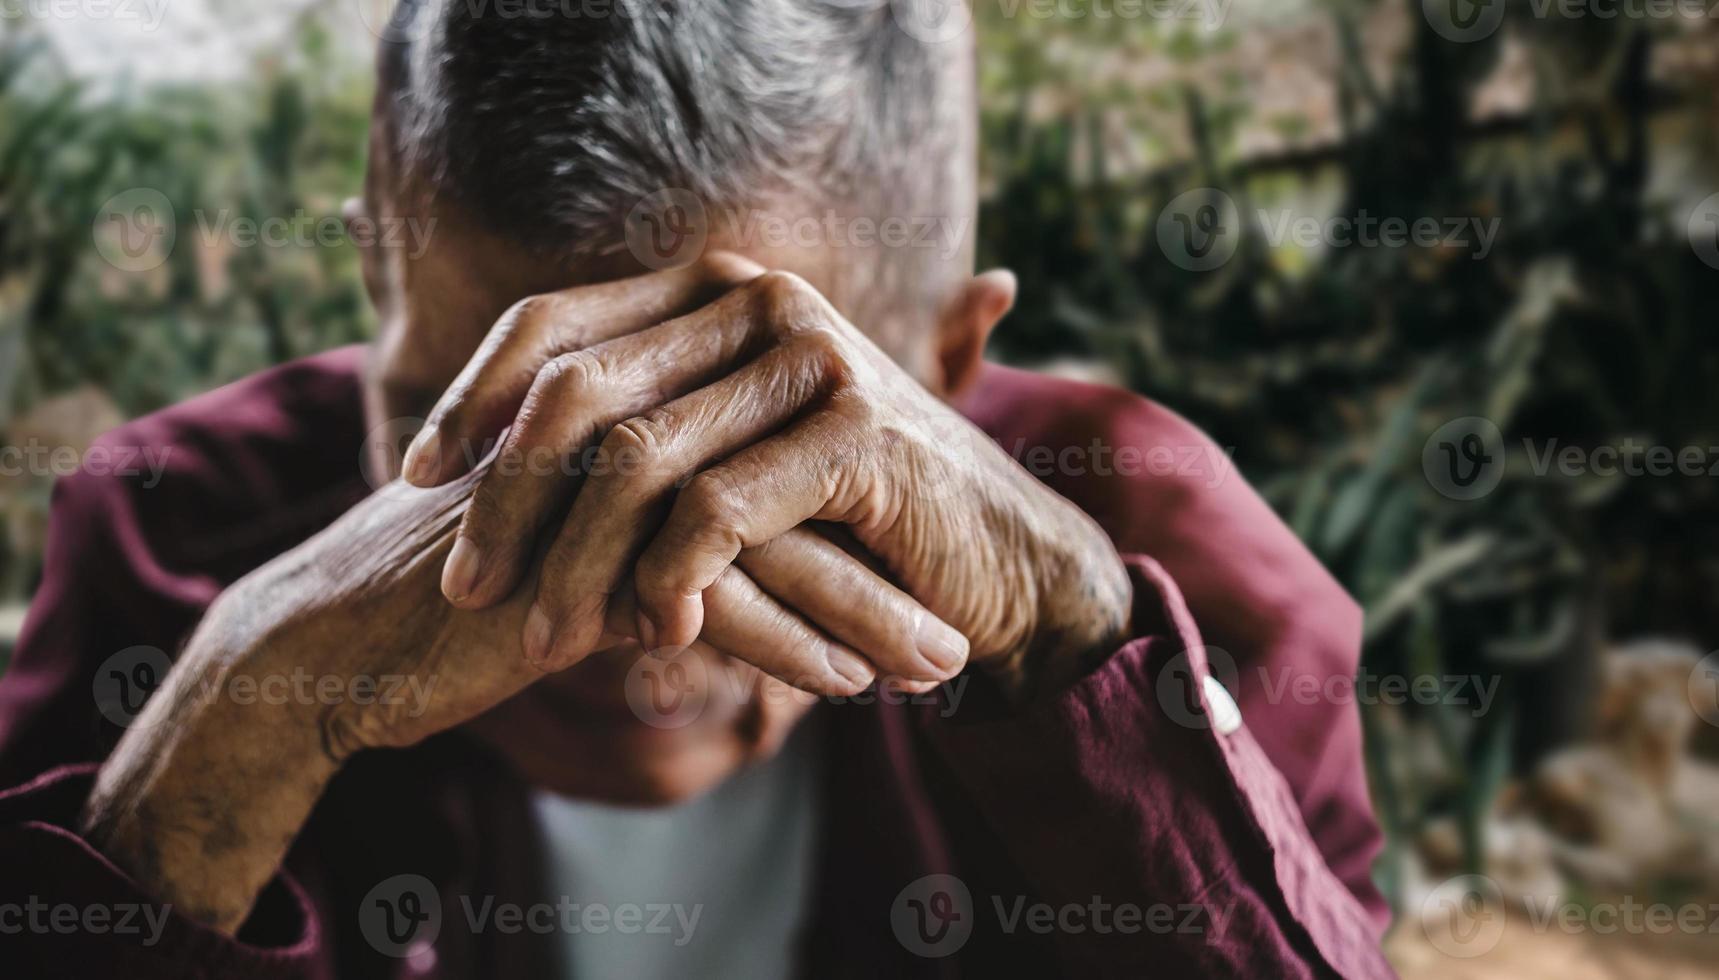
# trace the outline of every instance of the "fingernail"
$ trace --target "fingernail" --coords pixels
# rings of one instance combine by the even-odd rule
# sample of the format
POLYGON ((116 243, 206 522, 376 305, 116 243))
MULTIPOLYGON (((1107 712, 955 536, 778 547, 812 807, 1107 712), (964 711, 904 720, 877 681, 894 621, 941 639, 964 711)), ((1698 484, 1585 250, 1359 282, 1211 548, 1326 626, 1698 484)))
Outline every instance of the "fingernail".
POLYGON ((873 670, 865 660, 846 650, 839 648, 830 648, 827 658, 830 667, 839 675, 858 687, 869 685, 875 677, 873 670))
POLYGON ((481 566, 481 551, 467 538, 459 536, 445 564, 441 585, 444 595, 449 599, 457 602, 469 596, 474 589, 481 566))
POLYGON ((641 610, 636 616, 636 625, 640 645, 648 652, 654 652, 657 648, 658 629, 650 617, 641 610))
POLYGON ((968 645, 964 636, 934 616, 924 615, 919 622, 916 637, 919 653, 939 671, 952 675, 960 670, 965 663, 968 655, 968 645))
POLYGON ((546 613, 535 603, 528 614, 524 632, 524 651, 528 661, 535 664, 541 664, 547 659, 551 646, 553 629, 551 621, 546 613))
POLYGON ((419 487, 429 486, 437 476, 439 469, 440 441, 438 428, 432 425, 421 430, 408 448, 402 466, 403 475, 408 483, 419 487))

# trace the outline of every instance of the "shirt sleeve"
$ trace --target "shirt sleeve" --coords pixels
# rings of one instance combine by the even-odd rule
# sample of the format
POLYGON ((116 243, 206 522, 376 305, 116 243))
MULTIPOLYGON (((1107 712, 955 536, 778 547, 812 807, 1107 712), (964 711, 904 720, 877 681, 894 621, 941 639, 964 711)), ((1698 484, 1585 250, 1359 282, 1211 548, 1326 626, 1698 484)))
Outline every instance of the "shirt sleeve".
POLYGON ((94 764, 56 768, 21 786, 0 792, 0 909, 0 961, 18 976, 51 978, 126 977, 135 980, 180 980, 191 977, 219 980, 325 980, 332 975, 312 906, 302 889, 284 872, 267 886, 237 938, 225 936, 156 900, 75 832, 77 815, 94 782, 94 764))
POLYGON ((1310 837, 1290 789, 1243 724, 1234 724, 1234 703, 1215 689, 1198 631, 1174 583, 1158 564, 1145 556, 1125 556, 1135 593, 1134 637, 1073 687, 1014 711, 984 709, 920 712, 922 733, 1042 902, 1054 907, 1095 903, 1136 912, 1101 929, 1058 930, 1057 947, 1066 974, 1117 976, 1391 977, 1372 916, 1328 868, 1310 837))

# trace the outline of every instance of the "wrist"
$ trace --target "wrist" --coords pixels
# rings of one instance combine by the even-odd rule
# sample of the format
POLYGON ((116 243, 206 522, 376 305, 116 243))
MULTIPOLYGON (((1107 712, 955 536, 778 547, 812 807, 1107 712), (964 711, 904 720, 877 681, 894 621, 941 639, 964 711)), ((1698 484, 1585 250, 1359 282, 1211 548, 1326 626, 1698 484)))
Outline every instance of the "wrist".
POLYGON ((1011 697, 1019 701, 1059 691, 1084 677, 1129 638, 1131 627, 1132 587, 1127 570, 1108 538, 1082 514, 1085 534, 1060 537, 1063 546, 1050 551, 1037 566, 1034 613, 1017 645, 1004 657, 998 658, 987 668, 1011 697))

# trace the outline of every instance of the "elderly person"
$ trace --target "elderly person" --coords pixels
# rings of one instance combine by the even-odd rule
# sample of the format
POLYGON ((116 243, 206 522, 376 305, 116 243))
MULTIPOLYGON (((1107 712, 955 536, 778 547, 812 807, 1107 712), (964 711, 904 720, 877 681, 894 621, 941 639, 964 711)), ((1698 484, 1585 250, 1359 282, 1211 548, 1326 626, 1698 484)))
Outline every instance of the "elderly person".
POLYGON ((1015 298, 1007 272, 972 273, 976 118, 970 33, 930 38, 918 6, 753 0, 617 5, 604 16, 421 0, 403 4, 382 47, 368 177, 354 219, 434 228, 424 250, 369 244, 363 271, 381 323, 376 343, 283 366, 122 427, 106 440, 171 453, 159 487, 81 473, 58 486, 46 575, 0 695, 0 906, 23 909, 0 952, 31 975, 159 977, 959 976, 1387 976, 1377 941, 1386 913, 1367 873, 1377 846, 1353 707, 1282 701, 1282 677, 1349 675, 1356 667, 1360 612, 1198 430, 1132 394, 984 364, 985 339, 1015 298), (400 419, 428 419, 400 460, 388 450, 400 419))

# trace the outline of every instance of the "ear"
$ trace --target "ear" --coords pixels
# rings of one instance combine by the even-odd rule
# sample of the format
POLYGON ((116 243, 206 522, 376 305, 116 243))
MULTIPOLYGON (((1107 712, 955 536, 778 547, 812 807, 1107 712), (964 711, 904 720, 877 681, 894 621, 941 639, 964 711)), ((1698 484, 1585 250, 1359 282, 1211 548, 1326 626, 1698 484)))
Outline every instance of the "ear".
POLYGON ((1012 272, 1004 269, 988 271, 965 282, 944 309, 937 324, 938 358, 944 397, 952 399, 964 394, 977 379, 987 341, 993 329, 1014 304, 1018 283, 1012 272))

